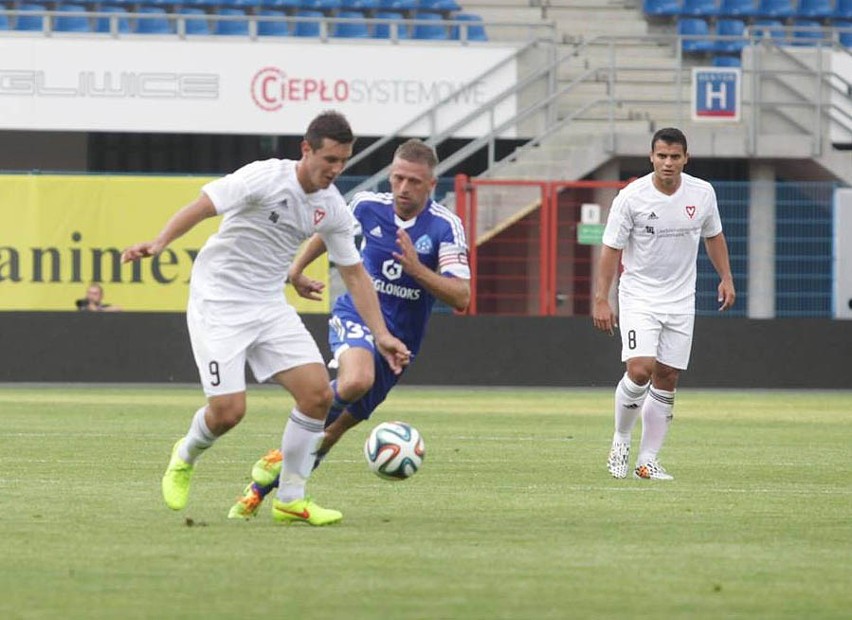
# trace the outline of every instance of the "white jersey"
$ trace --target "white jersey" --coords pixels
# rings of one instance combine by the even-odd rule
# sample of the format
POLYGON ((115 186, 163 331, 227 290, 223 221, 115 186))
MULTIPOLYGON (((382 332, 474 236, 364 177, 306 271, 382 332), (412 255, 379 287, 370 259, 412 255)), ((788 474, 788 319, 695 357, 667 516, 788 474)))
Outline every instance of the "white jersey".
POLYGON ((207 240, 194 262, 191 281, 191 293, 204 299, 234 301, 258 301, 281 297, 288 269, 302 242, 317 232, 325 242, 330 260, 344 266, 358 263, 360 259, 354 240, 354 219, 339 191, 334 186, 309 194, 305 193, 296 176, 297 161, 270 159, 251 163, 226 176, 206 184, 201 190, 212 200, 218 214, 223 215, 219 230, 207 240))
POLYGON ((624 268, 619 285, 619 305, 622 310, 645 310, 661 313, 693 314, 695 310, 696 261, 700 239, 715 236, 723 232, 714 190, 711 184, 682 172, 680 186, 672 196, 667 195, 654 188, 651 173, 636 180, 620 191, 612 203, 603 238, 604 245, 623 251, 622 262, 624 268))

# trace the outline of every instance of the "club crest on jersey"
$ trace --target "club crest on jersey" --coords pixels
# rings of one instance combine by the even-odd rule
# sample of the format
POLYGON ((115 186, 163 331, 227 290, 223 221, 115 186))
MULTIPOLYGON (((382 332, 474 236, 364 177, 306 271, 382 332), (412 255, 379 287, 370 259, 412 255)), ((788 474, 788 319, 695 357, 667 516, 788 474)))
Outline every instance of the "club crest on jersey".
POLYGON ((428 254, 432 252, 433 248, 433 244, 430 238, 425 234, 418 238, 414 245, 417 252, 421 254, 428 254))
POLYGON ((687 205, 685 208, 687 214, 690 219, 694 219, 696 212, 696 206, 694 205, 687 205))
POLYGON ((324 218, 326 214, 325 210, 319 208, 314 210, 313 222, 315 226, 319 224, 324 218))

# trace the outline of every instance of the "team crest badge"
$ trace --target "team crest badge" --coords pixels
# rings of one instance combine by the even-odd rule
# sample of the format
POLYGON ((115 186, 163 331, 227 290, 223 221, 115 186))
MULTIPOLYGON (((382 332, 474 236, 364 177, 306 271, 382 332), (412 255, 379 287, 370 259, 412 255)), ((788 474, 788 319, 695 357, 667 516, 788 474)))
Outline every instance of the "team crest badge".
POLYGON ((326 214, 325 210, 321 209, 315 209, 314 213, 313 220, 315 226, 319 224, 324 218, 326 214))
POLYGON ((695 215, 696 211, 696 206, 694 205, 687 205, 685 208, 687 214, 690 219, 693 219, 695 215))
POLYGON ((431 253, 433 249, 433 245, 431 239, 425 234, 418 238, 414 245, 417 252, 421 254, 427 254, 431 253))

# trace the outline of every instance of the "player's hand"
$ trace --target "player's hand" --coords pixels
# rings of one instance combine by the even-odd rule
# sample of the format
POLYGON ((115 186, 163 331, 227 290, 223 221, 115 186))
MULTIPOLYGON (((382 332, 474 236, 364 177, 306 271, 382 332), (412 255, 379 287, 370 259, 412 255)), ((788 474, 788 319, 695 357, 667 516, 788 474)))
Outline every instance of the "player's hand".
POLYGON ((139 260, 143 258, 153 256, 159 253, 162 249, 155 241, 149 241, 135 244, 123 250, 121 257, 122 263, 125 263, 139 260))
POLYGON ((397 244, 401 251, 397 253, 392 253, 393 257, 399 262, 404 271, 410 275, 414 276, 417 270, 423 267, 413 243, 406 231, 402 229, 398 229, 397 234, 397 244))
POLYGON ((309 300, 318 301, 322 301, 322 293, 325 287, 323 282, 313 279, 301 273, 299 274, 289 274, 289 281, 299 295, 299 296, 309 300))
POLYGON ((725 311, 734 305, 736 294, 732 280, 725 279, 720 282, 718 289, 717 301, 721 304, 718 311, 725 311))
POLYGON ((592 315, 594 326, 601 331, 606 333, 612 336, 617 325, 617 318, 613 312, 608 300, 602 299, 600 300, 595 300, 592 315))
POLYGON ((410 351, 404 343, 389 333, 376 338, 376 345, 382 355, 396 375, 399 375, 406 366, 410 363, 411 355, 410 351))

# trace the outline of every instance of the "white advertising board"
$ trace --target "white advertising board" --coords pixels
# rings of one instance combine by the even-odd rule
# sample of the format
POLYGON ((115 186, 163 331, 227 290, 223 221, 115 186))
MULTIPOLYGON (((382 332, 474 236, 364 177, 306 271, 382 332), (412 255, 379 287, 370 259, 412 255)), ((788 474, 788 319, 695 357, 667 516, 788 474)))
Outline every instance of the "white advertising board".
MULTIPOLYGON (((384 135, 395 130, 463 86, 448 112, 440 114, 438 129, 464 117, 517 81, 517 68, 514 59, 485 79, 467 84, 512 55, 515 48, 422 45, 354 44, 250 41, 179 41, 132 39, 72 39, 18 37, 0 39, 0 129, 90 131, 269 134, 301 134, 311 117, 325 109, 336 109, 346 114, 358 135, 384 135)), ((486 120, 469 124, 453 134, 460 137, 477 137, 488 130, 486 120)), ((516 101, 511 97, 498 106, 494 120, 498 123, 515 115, 516 101)), ((424 121, 406 134, 426 137, 434 129, 424 121)))
POLYGON ((831 103, 835 108, 834 114, 835 118, 843 119, 843 122, 831 121, 830 130, 830 139, 832 144, 845 145, 852 144, 852 100, 852 88, 848 85, 852 84, 852 56, 847 52, 833 52, 832 57, 832 72, 836 77, 831 78, 835 88, 831 96, 831 103))

